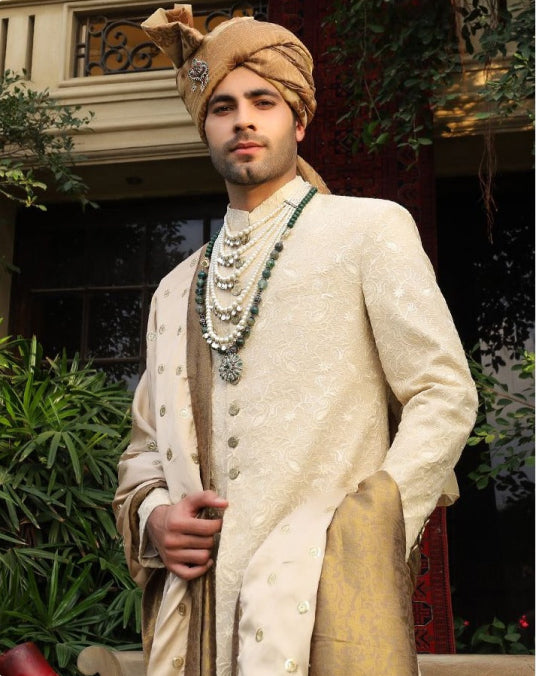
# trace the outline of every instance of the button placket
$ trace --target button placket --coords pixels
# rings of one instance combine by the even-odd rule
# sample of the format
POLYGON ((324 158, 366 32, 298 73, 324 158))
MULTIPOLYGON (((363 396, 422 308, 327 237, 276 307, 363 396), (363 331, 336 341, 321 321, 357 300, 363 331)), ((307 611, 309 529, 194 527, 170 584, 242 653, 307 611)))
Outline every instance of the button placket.
POLYGON ((240 407, 237 402, 232 402, 229 406, 228 411, 229 415, 234 417, 235 416, 240 412, 240 407))
POLYGON ((294 659, 290 658, 285 661, 285 669, 287 673, 293 673, 297 672, 298 668, 298 664, 297 663, 294 659))
POLYGON ((174 657, 172 660, 172 664, 173 668, 177 669, 181 669, 184 666, 185 662, 184 658, 182 656, 178 657, 174 657))
POLYGON ((228 479, 232 482, 236 481, 240 477, 242 473, 240 448, 242 443, 241 438, 241 426, 237 417, 241 411, 241 405, 233 393, 227 390, 225 394, 224 411, 226 420, 223 421, 227 431, 226 438, 226 445, 228 450, 226 463, 227 467, 226 471, 228 479))

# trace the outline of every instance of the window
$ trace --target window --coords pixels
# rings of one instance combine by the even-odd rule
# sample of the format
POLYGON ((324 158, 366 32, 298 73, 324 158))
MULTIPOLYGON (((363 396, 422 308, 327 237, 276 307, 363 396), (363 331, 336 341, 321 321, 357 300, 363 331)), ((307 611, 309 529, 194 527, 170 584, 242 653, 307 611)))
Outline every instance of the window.
POLYGON ((83 213, 78 205, 51 205, 46 213, 23 211, 17 226, 15 260, 22 273, 14 279, 11 332, 28 336, 34 334, 44 346, 46 355, 53 357, 65 348, 70 358, 77 351, 83 360, 92 360, 93 364, 134 387, 144 367, 144 352, 146 325, 151 296, 161 278, 210 238, 211 234, 219 229, 227 200, 225 195, 210 198, 181 200, 173 199, 102 203, 99 209, 83 213))
MULTIPOLYGON (((129 13, 123 9, 100 14, 77 14, 78 24, 78 32, 76 42, 75 69, 74 76, 81 77, 143 71, 167 69, 171 68, 169 61, 141 30, 140 25, 153 10, 141 13, 138 7, 129 13)), ((253 16, 257 19, 265 20, 267 15, 267 2, 258 2, 254 3, 238 2, 230 6, 228 2, 212 2, 207 4, 197 4, 194 8, 194 23, 199 32, 206 33, 215 28, 218 24, 235 16, 253 16)))

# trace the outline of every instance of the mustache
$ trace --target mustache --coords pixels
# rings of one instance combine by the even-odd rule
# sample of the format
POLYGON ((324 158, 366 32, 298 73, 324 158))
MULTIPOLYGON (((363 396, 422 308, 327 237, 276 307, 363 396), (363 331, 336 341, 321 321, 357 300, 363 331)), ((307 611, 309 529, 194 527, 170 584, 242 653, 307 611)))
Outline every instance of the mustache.
POLYGON ((268 146, 269 142, 267 138, 250 133, 246 132, 240 132, 224 145, 224 149, 226 152, 230 152, 234 150, 239 144, 246 143, 253 143, 260 146, 268 146))

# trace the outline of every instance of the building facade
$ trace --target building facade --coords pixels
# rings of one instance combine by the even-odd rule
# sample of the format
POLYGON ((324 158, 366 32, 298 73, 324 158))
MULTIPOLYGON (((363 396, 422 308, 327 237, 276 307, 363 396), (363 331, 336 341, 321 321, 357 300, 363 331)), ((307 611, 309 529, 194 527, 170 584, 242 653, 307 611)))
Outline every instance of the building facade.
MULTIPOLYGON (((50 357, 65 348, 68 354, 79 353, 133 388, 143 368, 145 324, 150 298, 160 278, 205 241, 220 226, 226 203, 225 186, 211 166, 205 146, 202 143, 176 91, 173 71, 146 39, 138 24, 159 6, 172 6, 162 0, 0 0, 0 69, 25 70, 30 84, 39 90, 48 89, 57 101, 95 114, 89 127, 76 134, 76 150, 81 156, 76 169, 90 187, 89 197, 100 206, 84 210, 51 191, 46 198, 47 212, 18 208, 11 201, 0 200, 0 254, 21 273, 11 274, 4 265, 0 267, 0 334, 37 335, 50 357)), ((483 245, 474 220, 483 220, 475 205, 479 202, 478 172, 486 137, 491 123, 501 186, 500 226, 508 229, 509 220, 530 220, 532 157, 531 122, 523 112, 500 123, 481 119, 482 103, 477 94, 483 70, 468 59, 449 106, 435 112, 436 133, 433 147, 424 149, 413 165, 403 152, 392 148, 379 156, 352 153, 347 127, 338 123, 343 100, 328 48, 334 35, 323 27, 331 3, 318 0, 274 0, 269 2, 192 1, 197 27, 206 32, 219 22, 244 13, 284 24, 298 33, 315 57, 319 111, 308 132, 301 152, 319 171, 333 192, 396 199, 411 211, 420 229, 425 248, 439 270, 439 280, 467 345, 479 340, 474 318, 480 301, 471 271, 476 253, 483 245)), ((443 514, 430 527, 423 560, 422 595, 416 597, 416 632, 423 652, 448 652, 454 649, 443 514), (429 562, 438 573, 431 579, 429 562)), ((460 529, 458 568, 472 565, 465 560, 461 532, 463 530, 463 512, 454 524, 460 529)), ((491 573, 481 591, 482 598, 499 584, 491 573)), ((478 586, 478 568, 475 568, 473 587, 478 586)), ((463 543, 471 539, 469 530, 463 535, 463 543)), ((493 545, 483 544, 484 556, 493 545)))

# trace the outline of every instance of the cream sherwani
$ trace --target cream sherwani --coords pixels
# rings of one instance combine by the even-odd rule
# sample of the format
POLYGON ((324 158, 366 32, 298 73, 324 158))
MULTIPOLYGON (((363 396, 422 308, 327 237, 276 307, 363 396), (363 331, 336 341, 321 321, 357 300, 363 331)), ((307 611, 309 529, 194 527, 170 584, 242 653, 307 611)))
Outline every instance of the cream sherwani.
MULTIPOLYGON (((217 490, 230 501, 224 519, 216 571, 218 676, 231 674, 231 642, 236 603, 240 592, 239 673, 245 676, 308 672, 308 657, 326 529, 340 500, 378 470, 385 470, 397 484, 401 496, 406 532, 407 554, 446 487, 474 420, 477 399, 459 339, 410 215, 398 205, 387 201, 317 194, 304 209, 272 273, 250 338, 240 353, 244 363, 243 377, 237 385, 226 384, 216 375, 220 357, 214 357, 212 401, 212 444, 213 474, 217 490), (402 408, 398 432, 391 444, 388 420, 389 397, 393 395, 402 408)), ((188 293, 199 252, 163 279, 154 297, 149 325, 147 371, 134 398, 134 439, 120 462, 119 526, 130 539, 124 513, 132 496, 143 486, 164 485, 146 498, 142 520, 155 504, 179 501, 184 493, 201 490, 195 435, 186 369, 186 318, 188 293)), ((186 651, 188 591, 186 582, 170 576, 158 621, 149 674, 178 674, 186 651)), ((294 194, 302 181, 298 177, 250 213, 228 209, 229 225, 238 230, 270 213, 280 201, 294 194)), ((143 565, 158 565, 158 560, 146 558, 143 565)), ((134 565, 133 572, 141 580, 143 573, 134 565)))

